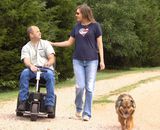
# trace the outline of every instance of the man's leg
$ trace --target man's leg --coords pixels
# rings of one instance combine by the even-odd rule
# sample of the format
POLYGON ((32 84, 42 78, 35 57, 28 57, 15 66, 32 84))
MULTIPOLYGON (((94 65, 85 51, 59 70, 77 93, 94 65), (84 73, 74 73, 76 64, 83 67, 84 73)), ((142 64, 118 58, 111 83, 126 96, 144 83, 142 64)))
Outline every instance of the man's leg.
POLYGON ((55 79, 54 72, 52 70, 48 69, 47 70, 46 68, 47 72, 44 72, 40 75, 46 80, 46 85, 47 93, 45 102, 45 106, 46 106, 48 110, 46 111, 51 112, 53 112, 53 107, 55 104, 55 97, 54 93, 55 79))
POLYGON ((28 100, 29 85, 29 81, 30 79, 35 77, 36 76, 35 73, 34 73, 29 69, 27 68, 23 70, 20 77, 20 87, 19 96, 19 100, 20 104, 18 108, 20 110, 25 110, 25 105, 27 98, 28 100))

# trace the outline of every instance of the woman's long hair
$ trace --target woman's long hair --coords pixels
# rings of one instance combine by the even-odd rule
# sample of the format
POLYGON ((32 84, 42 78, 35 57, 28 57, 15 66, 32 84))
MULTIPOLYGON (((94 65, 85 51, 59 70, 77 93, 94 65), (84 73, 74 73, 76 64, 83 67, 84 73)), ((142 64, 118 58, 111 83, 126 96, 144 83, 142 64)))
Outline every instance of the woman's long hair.
POLYGON ((91 22, 96 22, 93 15, 92 10, 87 4, 81 4, 83 5, 79 5, 76 9, 79 9, 82 14, 82 16, 85 20, 86 19, 91 22))

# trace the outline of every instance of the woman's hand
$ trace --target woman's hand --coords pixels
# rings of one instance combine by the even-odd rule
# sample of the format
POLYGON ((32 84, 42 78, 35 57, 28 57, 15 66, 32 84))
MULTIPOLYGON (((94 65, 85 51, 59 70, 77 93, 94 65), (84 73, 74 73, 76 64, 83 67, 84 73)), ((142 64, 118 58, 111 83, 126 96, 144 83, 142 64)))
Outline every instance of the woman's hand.
POLYGON ((68 40, 67 41, 59 42, 51 42, 49 43, 53 46, 60 47, 66 47, 70 46, 75 42, 75 38, 74 38, 70 36, 68 40))
POLYGON ((55 46, 55 42, 51 42, 49 43, 53 46, 55 46))
POLYGON ((105 65, 104 62, 100 62, 100 70, 104 70, 105 69, 105 65))

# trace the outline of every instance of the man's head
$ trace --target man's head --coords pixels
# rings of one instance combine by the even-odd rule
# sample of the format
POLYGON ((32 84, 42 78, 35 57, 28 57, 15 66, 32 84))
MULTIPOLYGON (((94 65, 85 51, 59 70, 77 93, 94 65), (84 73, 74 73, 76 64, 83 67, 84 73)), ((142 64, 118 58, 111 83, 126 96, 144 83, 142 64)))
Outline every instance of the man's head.
POLYGON ((27 33, 30 39, 31 40, 35 41, 39 41, 41 38, 41 34, 40 29, 36 26, 31 26, 27 28, 27 33))

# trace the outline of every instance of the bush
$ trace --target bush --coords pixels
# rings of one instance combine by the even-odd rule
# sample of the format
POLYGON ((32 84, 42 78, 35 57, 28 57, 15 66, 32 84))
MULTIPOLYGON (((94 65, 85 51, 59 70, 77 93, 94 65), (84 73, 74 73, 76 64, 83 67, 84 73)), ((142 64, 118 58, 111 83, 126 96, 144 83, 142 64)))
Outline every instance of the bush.
POLYGON ((0 76, 2 80, 3 78, 3 81, 11 81, 9 80, 17 81, 20 73, 24 66, 20 61, 20 57, 18 51, 16 50, 10 51, 6 51, 0 50, 0 60, 1 64, 0 69, 0 76))
POLYGON ((18 82, 16 81, 11 80, 7 81, 0 80, 0 91, 5 90, 9 90, 7 89, 11 90, 17 88, 18 84, 18 82))

